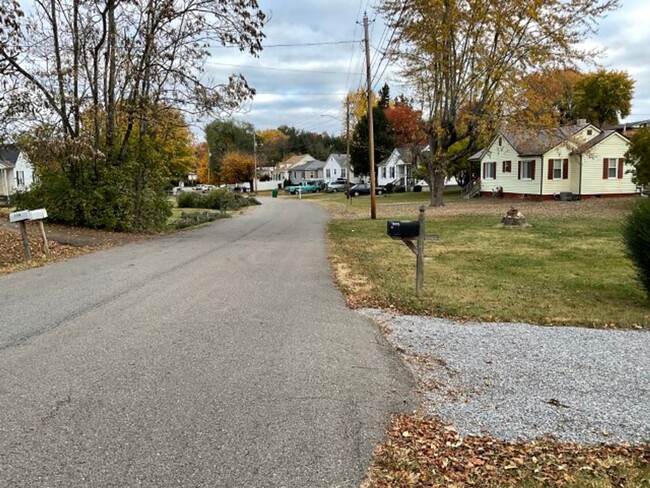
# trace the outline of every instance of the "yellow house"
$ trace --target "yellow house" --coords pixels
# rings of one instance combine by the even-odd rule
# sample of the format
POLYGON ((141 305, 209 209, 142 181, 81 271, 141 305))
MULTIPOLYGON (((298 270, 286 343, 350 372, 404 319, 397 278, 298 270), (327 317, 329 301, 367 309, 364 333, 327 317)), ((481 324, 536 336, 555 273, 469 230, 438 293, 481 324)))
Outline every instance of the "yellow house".
POLYGON ((480 162, 481 173, 480 178, 481 194, 542 200, 547 199, 569 200, 580 198, 626 196, 635 194, 636 188, 624 162, 624 155, 629 145, 629 140, 614 130, 603 131, 584 120, 578 120, 578 124, 552 129, 516 132, 510 131, 500 131, 489 146, 469 159, 480 162))

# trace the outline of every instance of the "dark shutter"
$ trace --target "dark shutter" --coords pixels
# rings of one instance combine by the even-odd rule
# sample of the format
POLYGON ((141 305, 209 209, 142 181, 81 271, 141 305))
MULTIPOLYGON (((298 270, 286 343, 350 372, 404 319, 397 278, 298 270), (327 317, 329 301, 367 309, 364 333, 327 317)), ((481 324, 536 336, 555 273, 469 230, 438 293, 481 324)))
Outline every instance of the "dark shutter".
POLYGON ((553 159, 549 159, 548 162, 548 179, 551 180, 553 179, 554 173, 554 161, 553 159))
POLYGON ((521 180, 522 172, 522 161, 518 161, 518 179, 521 180))
MULTIPOLYGON (((531 179, 534 180, 535 180, 536 168, 536 161, 532 160, 534 161, 531 161, 531 179)), ((543 180, 543 175, 542 178, 543 180)))
POLYGON ((569 161, 568 159, 564 159, 563 161, 562 176, 563 179, 568 179, 569 165, 569 161))
POLYGON ((624 160, 623 158, 619 158, 618 163, 618 179, 623 179, 624 160))
POLYGON ((483 178, 486 179, 487 177, 487 163, 483 163, 483 178))
POLYGON ((603 161, 603 179, 608 179, 608 158, 604 158, 603 161))

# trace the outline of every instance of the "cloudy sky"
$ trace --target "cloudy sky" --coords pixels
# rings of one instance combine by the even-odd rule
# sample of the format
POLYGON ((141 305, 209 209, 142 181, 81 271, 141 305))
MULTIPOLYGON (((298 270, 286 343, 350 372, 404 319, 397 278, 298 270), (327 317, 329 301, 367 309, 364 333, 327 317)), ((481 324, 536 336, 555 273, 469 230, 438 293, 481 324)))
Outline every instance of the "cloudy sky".
MULTIPOLYGON (((261 7, 270 17, 265 32, 264 50, 257 59, 241 54, 233 49, 217 48, 208 63, 209 72, 220 78, 234 72, 241 72, 258 93, 245 112, 236 117, 254 123, 257 129, 275 128, 281 125, 288 125, 310 131, 341 133, 343 114, 342 103, 345 93, 360 87, 364 81, 363 29, 361 22, 366 10, 371 21, 370 28, 372 68, 377 89, 387 80, 393 96, 401 92, 398 81, 380 54, 381 47, 388 42, 389 34, 372 9, 375 0, 260 0, 261 7)), ((646 21, 650 16, 650 2, 646 0, 622 0, 622 7, 601 22, 598 35, 588 43, 608 49, 600 62, 606 69, 627 70, 637 82, 631 115, 626 120, 650 119, 650 30, 646 21)))

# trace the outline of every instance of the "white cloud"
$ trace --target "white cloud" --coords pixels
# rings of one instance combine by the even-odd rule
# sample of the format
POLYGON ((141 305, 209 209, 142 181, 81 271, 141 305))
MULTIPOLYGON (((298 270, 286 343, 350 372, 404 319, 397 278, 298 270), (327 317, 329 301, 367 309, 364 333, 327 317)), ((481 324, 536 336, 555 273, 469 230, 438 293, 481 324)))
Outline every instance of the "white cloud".
MULTIPOLYGON (((236 50, 216 49, 211 62, 252 66, 265 69, 238 68, 209 64, 209 72, 222 77, 232 72, 242 72, 259 93, 247 112, 237 116, 250 122, 260 129, 288 125, 310 130, 340 133, 340 126, 335 121, 320 114, 343 116, 342 100, 346 92, 362 85, 364 63, 362 43, 353 44, 266 48, 257 59, 240 54, 236 50)), ((267 36, 263 45, 300 44, 362 40, 362 27, 357 23, 370 2, 366 0, 307 0, 287 2, 278 0, 260 0, 260 7, 272 17, 265 30, 267 36)), ((586 45, 604 49, 606 54, 597 62, 609 69, 626 70, 637 80, 632 114, 627 120, 650 118, 650 32, 645 21, 650 17, 650 3, 646 0, 624 0, 622 7, 602 21, 595 36, 585 41, 586 45)), ((380 18, 376 18, 371 31, 371 44, 377 46, 385 29, 380 18)), ((384 77, 393 89, 393 94, 399 93, 400 89, 394 73, 389 70, 384 77)), ((369 11, 369 17, 374 18, 375 14, 369 11)))

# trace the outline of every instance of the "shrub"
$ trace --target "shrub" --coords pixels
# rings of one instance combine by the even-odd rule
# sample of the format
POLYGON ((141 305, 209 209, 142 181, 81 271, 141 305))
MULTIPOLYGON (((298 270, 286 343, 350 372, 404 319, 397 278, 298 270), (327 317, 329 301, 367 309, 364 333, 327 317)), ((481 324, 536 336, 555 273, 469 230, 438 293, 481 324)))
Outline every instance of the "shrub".
POLYGON ((393 193, 395 185, 391 182, 390 182, 385 185, 386 193, 393 193))
POLYGON ((422 188, 423 189, 421 185, 415 185, 413 189, 413 192, 422 192, 422 188))
POLYGON ((181 229, 197 225, 204 223, 211 222, 215 220, 230 217, 226 214, 221 214, 204 211, 202 212, 189 212, 191 213, 182 212, 181 216, 173 223, 174 228, 181 229))
POLYGON ((260 205, 260 202, 253 198, 225 189, 218 189, 205 194, 191 192, 181 193, 177 199, 177 204, 179 208, 204 208, 218 210, 224 212, 229 210, 231 211, 252 205, 260 205))
POLYGON ((177 200, 177 206, 180 208, 205 208, 200 204, 203 198, 202 194, 194 192, 183 192, 178 195, 177 200))
POLYGON ((637 272, 638 278, 650 298, 650 199, 644 199, 639 201, 637 205, 630 215, 626 219, 623 230, 623 236, 627 251, 627 255, 632 261, 637 272))

